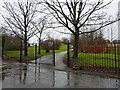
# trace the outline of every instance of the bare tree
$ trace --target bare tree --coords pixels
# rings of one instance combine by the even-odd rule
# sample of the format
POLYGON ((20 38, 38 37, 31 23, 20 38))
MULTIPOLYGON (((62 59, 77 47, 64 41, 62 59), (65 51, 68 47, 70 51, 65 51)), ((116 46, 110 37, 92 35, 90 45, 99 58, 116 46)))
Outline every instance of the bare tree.
POLYGON ((37 22, 33 22, 33 26, 35 27, 36 31, 35 35, 38 39, 39 43, 38 54, 42 53, 40 51, 41 42, 42 34, 46 29, 47 31, 47 25, 46 27, 47 23, 47 18, 48 17, 44 16, 40 18, 39 18, 37 22))
POLYGON ((35 31, 34 30, 33 31, 34 27, 31 22, 32 22, 36 19, 35 18, 37 7, 37 3, 34 2, 36 1, 33 2, 29 0, 24 0, 26 1, 22 1, 12 2, 14 3, 10 2, 4 2, 4 6, 3 7, 6 11, 7 16, 4 16, 2 13, 2 16, 4 19, 6 23, 9 28, 10 31, 14 32, 14 34, 16 34, 22 41, 23 39, 24 45, 24 56, 27 56, 28 54, 27 44, 29 40, 34 34, 35 31))
POLYGON ((0 34, 2 34, 4 30, 1 26, 0 29, 0 34))
POLYGON ((90 33, 95 32, 99 30, 104 27, 114 23, 115 22, 119 20, 117 17, 115 20, 111 20, 111 18, 107 16, 107 14, 101 10, 107 9, 106 8, 107 6, 112 3, 112 1, 105 3, 104 0, 99 0, 91 2, 89 1, 91 0, 84 0, 84 3, 83 0, 71 0, 69 1, 67 0, 63 2, 60 2, 60 0, 51 0, 51 2, 46 0, 45 3, 49 8, 48 9, 53 15, 58 22, 69 30, 74 36, 74 53, 73 57, 75 58, 78 57, 78 49, 79 35, 87 33, 90 33), (97 27, 92 31, 90 31, 89 27, 97 27))

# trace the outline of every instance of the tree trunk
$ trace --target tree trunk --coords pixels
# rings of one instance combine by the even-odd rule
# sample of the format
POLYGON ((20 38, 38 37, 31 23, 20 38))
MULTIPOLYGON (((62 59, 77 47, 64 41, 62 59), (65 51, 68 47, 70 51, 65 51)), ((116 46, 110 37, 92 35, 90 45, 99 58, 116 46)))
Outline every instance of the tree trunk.
POLYGON ((39 37, 39 45, 38 50, 38 54, 41 54, 41 50, 40 52, 41 49, 40 47, 41 45, 41 39, 39 37))
POLYGON ((27 24, 27 15, 24 15, 24 26, 25 24, 24 29, 25 29, 24 33, 25 31, 24 38, 24 56, 27 56, 28 55, 27 42, 28 41, 27 38, 27 32, 28 34, 27 29, 28 25, 27 24))
POLYGON ((24 56, 27 56, 28 55, 27 51, 28 53, 27 44, 27 40, 25 40, 24 43, 24 56))
POLYGON ((74 51, 73 58, 78 58, 78 51, 79 39, 79 34, 75 34, 74 37, 74 51))
POLYGON ((25 28, 25 33, 24 38, 25 36, 24 41, 24 56, 27 56, 28 55, 27 42, 27 28, 25 28))

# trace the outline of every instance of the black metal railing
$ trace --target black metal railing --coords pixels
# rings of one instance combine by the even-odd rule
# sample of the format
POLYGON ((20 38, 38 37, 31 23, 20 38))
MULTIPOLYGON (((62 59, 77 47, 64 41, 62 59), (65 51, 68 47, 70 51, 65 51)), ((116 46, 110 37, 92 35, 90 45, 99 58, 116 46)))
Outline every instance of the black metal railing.
MULTIPOLYGON (((74 62, 74 67, 76 63, 77 65, 75 66, 79 66, 76 68, 78 69, 91 72, 95 72, 104 74, 117 75, 119 76, 120 74, 120 43, 108 43, 110 44, 100 45, 83 45, 82 47, 82 44, 79 48, 79 58, 76 60, 72 59, 76 62, 74 62)), ((75 51, 71 51, 70 54, 73 54, 74 52, 75 51)), ((67 56, 69 56, 68 54, 67 56)), ((72 58, 71 56, 70 58, 72 58)))

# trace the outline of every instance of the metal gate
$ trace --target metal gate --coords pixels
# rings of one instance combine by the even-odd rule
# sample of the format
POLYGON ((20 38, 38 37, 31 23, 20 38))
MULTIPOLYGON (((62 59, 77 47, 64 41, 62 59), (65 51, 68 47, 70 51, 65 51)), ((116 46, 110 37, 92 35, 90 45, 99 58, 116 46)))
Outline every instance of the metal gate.
MULTIPOLYGON (((38 53, 37 48, 37 43, 35 46, 35 60, 31 62, 34 62, 36 64, 42 64, 47 65, 51 65, 55 66, 55 47, 54 49, 55 46, 53 41, 50 45, 52 48, 53 49, 48 49, 44 50, 46 54, 49 54, 47 55, 42 56, 39 58, 37 57, 38 53)), ((41 54, 42 54, 42 53, 41 52, 41 54)))

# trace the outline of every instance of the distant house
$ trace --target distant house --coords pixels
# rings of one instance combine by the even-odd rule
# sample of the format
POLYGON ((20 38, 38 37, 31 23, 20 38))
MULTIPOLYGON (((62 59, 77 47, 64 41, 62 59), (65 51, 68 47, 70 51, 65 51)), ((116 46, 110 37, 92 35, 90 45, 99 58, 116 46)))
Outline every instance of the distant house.
POLYGON ((0 35, 4 34, 5 32, 5 28, 1 27, 0 30, 0 35))
POLYGON ((111 43, 110 40, 106 40, 104 41, 108 44, 111 43))
POLYGON ((0 28, 0 35, 2 35, 2 30, 0 28))
POLYGON ((113 40, 112 43, 120 44, 120 40, 113 40))

